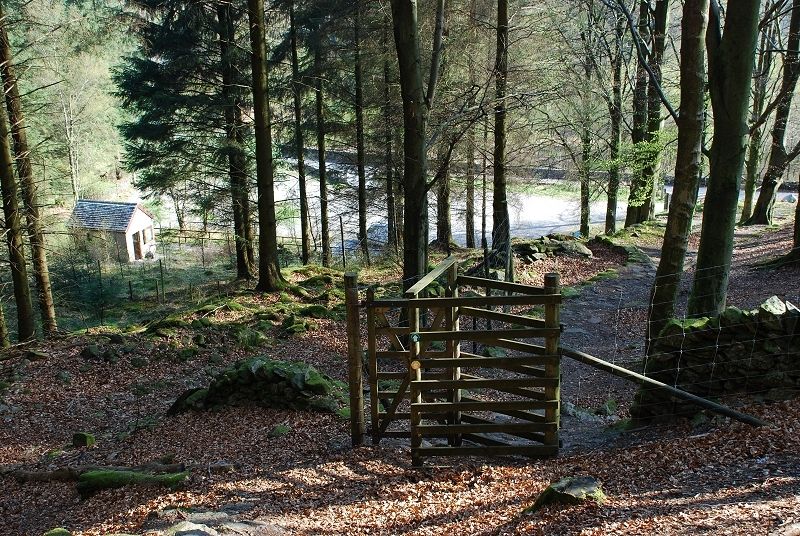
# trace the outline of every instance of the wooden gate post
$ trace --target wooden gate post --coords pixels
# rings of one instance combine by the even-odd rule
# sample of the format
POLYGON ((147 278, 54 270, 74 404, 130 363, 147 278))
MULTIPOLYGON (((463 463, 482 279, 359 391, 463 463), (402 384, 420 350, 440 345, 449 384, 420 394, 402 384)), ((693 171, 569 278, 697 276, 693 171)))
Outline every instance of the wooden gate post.
POLYGON ((365 432, 364 415, 364 406, 361 350, 359 305, 357 275, 353 272, 349 272, 344 275, 348 347, 348 370, 351 430, 352 446, 358 446, 363 444, 363 437, 365 432))
MULTIPOLYGON (((560 360, 545 367, 545 375, 549 378, 554 378, 558 380, 555 387, 549 387, 545 389, 545 399, 556 401, 556 406, 551 409, 546 409, 546 421, 555 423, 554 431, 545 432, 545 443, 559 448, 560 406, 560 360)), ((560 305, 555 303, 545 305, 545 328, 558 329, 560 325, 560 305)), ((547 273, 544 277, 544 286, 547 294, 558 294, 560 290, 560 278, 558 273, 547 273)), ((560 336, 547 336, 545 343, 547 355, 559 355, 560 336)))

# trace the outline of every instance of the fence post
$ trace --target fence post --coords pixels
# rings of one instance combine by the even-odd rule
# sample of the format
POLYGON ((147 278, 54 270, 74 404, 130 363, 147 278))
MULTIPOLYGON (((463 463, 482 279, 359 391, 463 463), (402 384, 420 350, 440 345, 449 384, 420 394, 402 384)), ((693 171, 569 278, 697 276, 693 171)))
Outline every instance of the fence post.
POLYGON ((346 256, 344 236, 343 225, 343 219, 341 215, 339 216, 340 222, 340 234, 342 254, 343 266, 343 270, 346 270, 346 256))
POLYGON ((349 272, 344 276, 348 346, 348 374, 350 397, 351 438, 353 447, 363 445, 363 437, 365 432, 363 387, 360 330, 360 322, 357 273, 349 272))
MULTIPOLYGON (((453 298, 459 298, 459 291, 457 283, 458 271, 458 263, 454 263, 448 270, 448 287, 446 295, 453 298)), ((460 327, 456 306, 447 308, 447 317, 446 330, 459 331, 460 327)), ((447 341, 450 356, 448 356, 456 359, 460 357, 461 341, 447 341)), ((462 438, 461 434, 457 434, 447 438, 451 446, 461 446, 462 442, 462 438)), ((451 402, 456 403, 461 402, 462 394, 461 389, 455 388, 451 395, 451 402)), ((461 368, 455 365, 451 370, 451 380, 461 380, 461 368)), ((452 415, 452 424, 456 425, 461 424, 461 411, 455 411, 452 415)))
MULTIPOLYGON (((556 401, 556 406, 545 411, 546 422, 555 422, 555 429, 545 432, 545 443, 559 448, 560 406, 560 358, 555 363, 546 365, 545 370, 545 377, 558 379, 555 387, 549 387, 545 389, 545 399, 556 401)), ((552 303, 545 305, 545 327, 549 329, 560 329, 560 304, 552 303)), ((544 279, 544 286, 547 294, 558 294, 560 290, 560 277, 558 273, 546 273, 544 279)), ((547 356, 559 356, 560 337, 558 334, 554 336, 547 336, 545 344, 547 356)))
POLYGON ((375 314, 375 309, 368 306, 375 300, 375 293, 374 288, 370 287, 367 291, 367 305, 366 316, 367 326, 368 380, 370 388, 370 407, 372 444, 376 445, 380 442, 379 425, 379 407, 378 392, 379 388, 377 376, 376 337, 375 314))
POLYGON ((161 285, 161 289, 162 299, 163 303, 166 303, 165 293, 164 274, 163 264, 161 259, 159 259, 160 281, 161 285))

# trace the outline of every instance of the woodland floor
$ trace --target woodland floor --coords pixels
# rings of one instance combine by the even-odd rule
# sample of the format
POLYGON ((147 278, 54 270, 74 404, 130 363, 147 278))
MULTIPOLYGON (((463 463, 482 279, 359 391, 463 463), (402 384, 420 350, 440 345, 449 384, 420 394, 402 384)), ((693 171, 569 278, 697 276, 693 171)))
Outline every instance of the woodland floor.
MULTIPOLYGON (((398 441, 350 449, 348 423, 333 415, 242 407, 165 417, 166 410, 183 389, 207 383, 210 364, 225 365, 255 352, 279 359, 303 360, 336 378, 344 379, 346 345, 342 321, 321 320, 319 329, 296 339, 276 339, 256 350, 239 349, 227 339, 210 337, 206 349, 188 363, 166 358, 175 349, 131 336, 137 347, 114 364, 97 362, 87 370, 78 354, 96 335, 63 337, 41 348, 49 357, 26 364, 21 378, 0 395, 0 466, 42 469, 77 464, 137 465, 169 454, 193 469, 185 488, 172 492, 154 488, 107 490, 81 501, 73 483, 19 483, 8 475, 0 475, 0 535, 36 535, 60 525, 78 534, 158 533, 165 508, 236 511, 237 518, 267 521, 288 534, 585 534, 768 534, 783 525, 800 522, 800 399, 770 404, 742 400, 740 408, 773 424, 758 429, 726 420, 711 419, 697 429, 687 423, 624 432, 614 431, 613 422, 625 417, 633 387, 565 359, 563 371, 564 450, 558 458, 542 460, 468 458, 422 469, 411 468, 408 445, 398 441), (551 481, 576 473, 599 477, 609 498, 602 506, 548 507, 530 516, 521 513, 551 481), (75 431, 92 431, 99 441, 90 449, 62 450, 75 431), (619 407, 613 417, 585 417, 610 399, 619 407), (269 431, 281 422, 292 429, 287 435, 269 438, 269 431), (144 354, 151 365, 133 369, 130 357, 144 354)), ((546 260, 520 268, 522 281, 535 283, 545 272, 558 268, 564 285, 576 286, 605 270, 616 269, 619 277, 597 277, 564 303, 562 344, 632 367, 641 355, 648 294, 655 268, 648 261, 625 264, 623 254, 596 244, 594 260, 546 260)), ((791 231, 758 229, 738 231, 729 302, 750 309, 773 294, 800 303, 800 266, 754 271, 754 264, 789 250, 791 231)), ((653 257, 658 254, 658 226, 625 238, 653 257)), ((0 362, 0 369, 18 367, 25 349, 16 349, 0 362)), ((250 303, 274 302, 276 297, 249 295, 250 303)))

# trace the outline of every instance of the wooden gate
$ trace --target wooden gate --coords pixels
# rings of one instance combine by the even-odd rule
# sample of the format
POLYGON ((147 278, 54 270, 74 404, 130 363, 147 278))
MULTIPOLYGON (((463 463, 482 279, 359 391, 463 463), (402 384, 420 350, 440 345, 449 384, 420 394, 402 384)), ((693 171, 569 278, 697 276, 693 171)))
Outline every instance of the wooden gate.
MULTIPOLYGON (((459 275, 456 259, 447 258, 398 299, 376 299, 372 290, 368 290, 365 305, 367 313, 367 370, 370 405, 370 433, 374 444, 387 437, 410 437, 413 463, 419 466, 427 456, 504 455, 550 456, 558 453, 560 399, 559 310, 561 299, 557 274, 546 274, 544 288, 459 275), (532 307, 542 318, 520 313, 517 309, 532 307), (542 344, 533 344, 529 339, 540 339, 542 344), (443 290, 438 283, 438 279, 445 279, 443 290)), ((352 414, 362 411, 359 407, 351 407, 352 414)))

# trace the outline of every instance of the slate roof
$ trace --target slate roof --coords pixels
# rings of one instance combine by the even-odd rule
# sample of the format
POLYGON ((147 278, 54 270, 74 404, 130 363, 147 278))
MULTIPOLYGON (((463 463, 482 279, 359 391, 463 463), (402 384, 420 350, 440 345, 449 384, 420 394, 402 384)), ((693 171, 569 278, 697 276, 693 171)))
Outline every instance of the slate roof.
MULTIPOLYGON (((78 200, 70 219, 70 226, 96 230, 125 232, 138 205, 137 203, 85 200, 78 200)), ((151 215, 139 207, 149 216, 151 215)))

